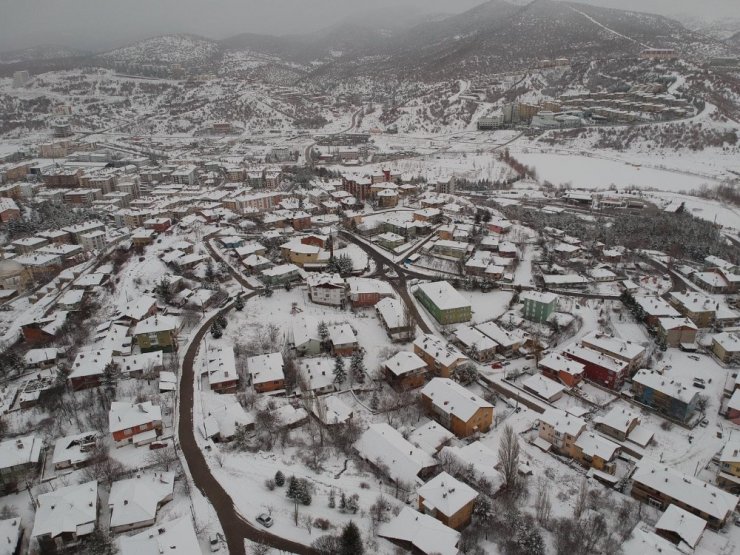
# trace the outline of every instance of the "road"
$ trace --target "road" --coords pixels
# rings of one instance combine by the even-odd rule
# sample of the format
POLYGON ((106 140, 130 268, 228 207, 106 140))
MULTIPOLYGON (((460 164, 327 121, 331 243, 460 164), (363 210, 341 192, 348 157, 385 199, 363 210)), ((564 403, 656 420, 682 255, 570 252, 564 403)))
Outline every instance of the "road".
MULTIPOLYGON (((216 317, 229 311, 229 306, 204 322, 193 338, 184 357, 180 379, 178 433, 179 446, 184 456, 195 486, 208 500, 214 508, 222 527, 230 555, 246 555, 244 543, 245 539, 265 544, 275 549, 303 555, 316 555, 316 551, 311 548, 283 538, 270 533, 263 528, 257 528, 242 518, 236 509, 233 500, 210 471, 204 455, 196 441, 195 436, 193 412, 195 390, 194 383, 195 379, 194 362, 204 335, 209 332, 210 326, 216 317)), ((257 293, 252 293, 244 299, 252 298, 257 293)))
POLYGON ((342 230, 342 236, 349 241, 361 248, 376 264, 376 275, 391 284, 391 285, 407 308, 414 317, 418 326, 421 328, 424 333, 433 333, 433 331, 421 316, 408 291, 407 281, 408 277, 417 277, 421 279, 429 279, 429 276, 409 271, 404 267, 387 258, 373 248, 357 238, 352 234, 342 230), (383 268, 385 265, 396 273, 397 277, 389 277, 383 268))

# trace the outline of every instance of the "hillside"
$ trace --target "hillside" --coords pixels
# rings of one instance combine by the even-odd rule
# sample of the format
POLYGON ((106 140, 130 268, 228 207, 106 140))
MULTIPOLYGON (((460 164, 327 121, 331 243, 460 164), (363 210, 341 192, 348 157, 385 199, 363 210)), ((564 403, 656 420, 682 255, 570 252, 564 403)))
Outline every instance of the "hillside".
POLYGON ((127 46, 110 51, 101 55, 104 60, 121 63, 138 64, 172 64, 195 65, 201 64, 216 57, 220 51, 219 45, 215 41, 192 35, 178 34, 176 35, 165 35, 139 41, 127 46))

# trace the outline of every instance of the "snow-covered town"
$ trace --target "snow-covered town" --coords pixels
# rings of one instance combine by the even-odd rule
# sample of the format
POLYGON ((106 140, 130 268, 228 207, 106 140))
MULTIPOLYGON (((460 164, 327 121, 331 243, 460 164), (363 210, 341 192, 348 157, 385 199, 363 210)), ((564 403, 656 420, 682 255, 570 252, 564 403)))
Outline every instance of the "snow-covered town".
POLYGON ((164 35, 101 50, 0 49, 0 555, 75 553, 98 555, 308 554, 729 555, 740 552, 740 39, 659 16, 572 3, 538 0, 524 5, 495 1, 441 19, 385 32, 374 38, 409 48, 403 55, 366 44, 373 37, 338 28, 306 37, 164 35), (476 55, 456 65, 446 58, 467 49, 476 55), (554 28, 563 36, 536 42, 554 28), (390 91, 376 77, 393 67, 387 77, 390 91), (509 45, 504 55, 488 41, 509 45))

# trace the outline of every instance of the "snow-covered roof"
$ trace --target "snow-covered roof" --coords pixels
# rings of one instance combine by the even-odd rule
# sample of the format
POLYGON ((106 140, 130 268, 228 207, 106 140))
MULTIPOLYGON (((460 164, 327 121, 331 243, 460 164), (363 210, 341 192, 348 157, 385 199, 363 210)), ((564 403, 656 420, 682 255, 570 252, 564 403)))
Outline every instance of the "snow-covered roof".
POLYGON ((729 353, 735 353, 740 352, 740 334, 728 332, 722 332, 724 333, 717 334, 713 336, 713 342, 720 346, 729 353))
POLYGON ((712 312, 716 310, 718 303, 709 296, 694 291, 682 292, 675 291, 670 293, 671 298, 677 303, 682 306, 691 313, 712 312))
POLYGON ((419 370, 426 369, 426 365, 425 361, 412 352, 408 351, 400 351, 384 363, 385 367, 396 376, 400 376, 419 370))
POLYGON ((666 509, 662 516, 655 525, 656 531, 665 531, 673 533, 679 536, 683 542, 693 549, 699 541, 708 523, 703 519, 671 503, 666 509))
POLYGON ((162 420, 161 409, 158 405, 153 405, 151 401, 147 401, 139 403, 113 401, 109 413, 109 426, 111 433, 162 420))
POLYGON ((349 287, 350 295, 357 295, 362 294, 377 293, 381 295, 391 296, 394 295, 394 291, 392 287, 388 282, 376 279, 357 277, 348 277, 345 281, 349 287))
POLYGON ((318 389, 323 389, 330 386, 334 383, 334 377, 333 372, 335 364, 335 359, 327 357, 316 357, 312 358, 306 358, 299 361, 299 370, 301 378, 305 380, 308 388, 311 391, 318 389))
POLYGON ((21 518, 19 517, 0 520, 0 555, 15 555, 20 538, 21 528, 21 518))
POLYGON ((539 366, 549 369, 556 372, 563 372, 573 376, 579 376, 583 374, 585 370, 585 366, 581 363, 563 356, 557 353, 551 353, 539 361, 539 366))
POLYGON ((440 339, 436 336, 431 334, 425 334, 416 338, 413 345, 432 357, 442 365, 448 367, 462 360, 468 360, 468 358, 455 348, 447 345, 440 339))
POLYGON ((550 400, 563 392, 566 388, 561 384, 540 374, 535 374, 522 381, 522 385, 527 389, 534 392, 538 396, 546 400, 550 400))
POLYGON ((345 284, 343 279, 336 273, 312 273, 307 276, 306 281, 307 285, 311 288, 316 287, 325 287, 344 288, 345 284))
POLYGON ((60 438, 56 440, 52 459, 54 465, 61 463, 69 462, 70 464, 75 465, 88 460, 92 454, 87 447, 96 442, 98 437, 98 433, 93 431, 88 431, 60 438))
POLYGON ((608 413, 602 416, 598 416, 594 418, 594 423, 600 424, 626 434, 630 426, 635 421, 640 419, 639 414, 624 407, 614 406, 608 413))
POLYGON ((529 300, 540 303, 547 304, 557 301, 558 297, 556 294, 549 292, 529 291, 525 291, 521 293, 520 298, 521 301, 529 300))
POLYGON ((466 423, 479 409, 486 408, 492 408, 492 405, 456 382, 448 378, 434 378, 422 389, 421 393, 430 399, 436 408, 444 414, 453 414, 466 423))
POLYGON ((686 555, 671 542, 649 530, 647 526, 643 523, 639 523, 632 532, 631 536, 622 546, 623 553, 638 553, 641 555, 686 555))
POLYGON ((356 343, 357 339, 351 326, 347 323, 328 326, 329 336, 331 342, 334 346, 343 345, 347 345, 356 343))
POLYGON ((417 490, 418 497, 423 498, 423 504, 426 509, 431 510, 436 510, 448 517, 455 515, 478 496, 478 492, 466 484, 456 479, 446 472, 442 472, 426 483, 417 490))
POLYGON ((455 332, 455 338, 468 349, 474 346, 480 352, 497 348, 497 343, 487 336, 482 333, 478 330, 467 325, 463 324, 458 326, 455 332))
POLYGON ((436 306, 441 310, 450 310, 459 308, 470 307, 470 302, 464 297, 451 285, 446 281, 437 281, 439 282, 427 283, 418 285, 418 290, 422 291, 431 301, 436 306))
POLYGON ((318 327, 316 323, 313 319, 312 319, 305 316, 294 318, 292 322, 293 343, 297 348, 311 341, 320 341, 320 338, 318 334, 318 327))
POLYGON ((120 555, 160 555, 164 553, 175 555, 203 555, 190 517, 181 517, 170 521, 161 523, 138 534, 127 537, 121 537, 119 547, 120 555))
POLYGON ((179 320, 175 317, 155 314, 137 323, 134 329, 134 335, 138 335, 145 334, 176 330, 180 324, 179 320))
POLYGON ((634 297, 635 302, 640 306, 647 315, 655 317, 680 317, 681 315, 675 308, 666 301, 657 296, 639 295, 634 297))
POLYGON ((629 364, 622 360, 618 360, 613 357, 581 345, 571 345, 562 351, 566 356, 570 355, 615 373, 621 373, 629 364))
POLYGON ((671 318, 665 317, 667 318, 659 318, 658 321, 660 327, 665 330, 668 331, 679 328, 688 328, 694 330, 698 330, 697 326, 693 323, 690 319, 682 317, 677 317, 671 318))
POLYGON ((253 384, 257 384, 281 380, 284 379, 283 367, 284 363, 282 355, 279 351, 275 353, 255 356, 247 358, 247 368, 251 375, 253 384))
POLYGON ((58 355, 58 349, 54 348, 41 348, 37 349, 32 349, 26 352, 24 359, 25 364, 30 366, 55 361, 58 355))
POLYGON ((496 491, 503 481, 501 474, 495 468, 499 462, 498 454, 491 448, 479 441, 475 441, 467 445, 461 447, 455 446, 446 446, 441 451, 441 457, 450 456, 466 467, 471 466, 476 473, 485 478, 491 483, 493 491, 496 491))
POLYGON ((491 321, 475 326, 476 329, 503 347, 508 348, 512 347, 521 341, 518 337, 500 327, 497 323, 491 321))
POLYGON ((375 306, 376 310, 380 313, 387 326, 391 329, 404 327, 407 323, 404 310, 404 306, 399 300, 394 297, 387 297, 380 300, 375 306))
POLYGON ((379 461, 387 467, 389 476, 395 480, 413 484, 418 482, 418 474, 424 469, 436 465, 435 460, 427 453, 421 449, 416 447, 404 438, 396 429, 385 423, 377 423, 371 425, 354 444, 355 448, 362 457, 374 464, 379 461))
POLYGON ((606 461, 610 461, 614 456, 616 452, 620 449, 619 445, 599 435, 589 431, 581 434, 576 441, 575 445, 583 451, 583 453, 590 457, 598 457, 606 461))
POLYGON ((173 496, 175 472, 156 472, 154 473, 141 473, 132 478, 114 482, 111 487, 108 503, 111 510, 111 519, 110 524, 112 528, 137 524, 155 519, 159 505, 173 496))
POLYGON ((645 348, 640 344, 629 341, 625 341, 612 336, 600 333, 597 331, 593 331, 581 339, 582 344, 605 352, 615 358, 632 360, 644 354, 645 348))
POLYGON ((436 554, 443 555, 457 555, 459 551, 457 546, 460 539, 460 533, 428 515, 418 512, 411 508, 405 506, 398 515, 389 522, 380 524, 378 535, 382 537, 412 544, 418 550, 426 555, 436 554))
POLYGON ((83 351, 78 354, 72 366, 72 369, 69 375, 70 379, 85 377, 102 375, 107 365, 111 363, 113 359, 113 351, 110 349, 97 349, 95 350, 83 351))
POLYGON ((122 373, 126 374, 149 371, 157 368, 161 368, 163 363, 163 355, 162 351, 151 351, 153 352, 140 353, 118 359, 119 366, 122 373))
POLYGON ((29 435, 6 440, 0 443, 0 469, 9 468, 30 464, 35 464, 39 463, 42 446, 42 439, 34 435, 29 435))
POLYGON ((212 386, 219 383, 230 382, 238 378, 233 347, 229 346, 221 346, 208 349, 206 369, 208 373, 209 384, 212 386))
POLYGON ((560 409, 550 407, 537 417, 539 421, 549 425, 557 432, 569 435, 576 438, 586 426, 586 422, 582 419, 572 415, 560 409))
POLYGON ((667 376, 653 370, 647 369, 640 369, 633 377, 633 382, 662 393, 671 398, 679 400, 687 404, 691 403, 692 399, 699 393, 694 389, 689 388, 680 378, 667 376))
MULTIPOLYGON (((323 404, 323 414, 317 414, 324 424, 331 425, 344 423, 352 417, 353 409, 343 401, 336 395, 328 395, 318 399, 318 402, 323 404)), ((314 406, 314 415, 317 412, 314 406)))
POLYGON ((153 297, 144 295, 140 295, 128 302, 117 310, 117 317, 120 318, 126 317, 136 321, 143 319, 156 303, 156 299, 153 297))
POLYGON ((654 490, 719 520, 723 520, 734 510, 738 503, 738 497, 692 476, 684 474, 677 470, 644 457, 638 463, 632 479, 654 490))
POLYGON ((451 432, 436 422, 431 420, 417 428, 409 435, 408 440, 414 445, 420 448, 431 455, 435 455, 439 450, 442 445, 454 439, 456 436, 451 432))
POLYGON ((727 442, 724 447, 720 456, 720 462, 733 464, 740 463, 740 439, 735 438, 727 442))
POLYGON ((31 536, 35 537, 49 535, 54 538, 64 533, 73 534, 79 536, 89 534, 94 530, 97 517, 98 485, 97 480, 81 484, 64 487, 38 496, 33 530, 31 536))

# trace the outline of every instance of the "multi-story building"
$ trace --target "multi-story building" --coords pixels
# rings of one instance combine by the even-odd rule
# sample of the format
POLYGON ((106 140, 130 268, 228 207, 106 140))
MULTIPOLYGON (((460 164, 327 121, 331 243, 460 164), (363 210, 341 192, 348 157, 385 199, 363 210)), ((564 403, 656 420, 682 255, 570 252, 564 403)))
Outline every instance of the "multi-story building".
POLYGON ((585 346, 577 344, 566 348, 562 352, 563 355, 584 365, 585 375, 588 379, 608 388, 617 390, 622 386, 629 375, 629 364, 626 362, 601 353, 585 346))
POLYGON ((642 369, 633 376, 632 383, 633 399, 671 418, 684 422, 689 420, 695 412, 699 396, 698 391, 675 377, 670 377, 648 369, 642 369))
POLYGON ((434 378, 421 390, 421 403, 428 415, 457 436, 463 438, 479 432, 484 433, 489 430, 493 419, 493 406, 457 383, 447 378, 434 378))
POLYGON ((318 304, 341 307, 346 303, 347 296, 346 285, 343 279, 337 274, 320 273, 318 274, 309 274, 306 280, 311 301, 318 304))
POLYGON ((445 472, 442 472, 417 490, 419 511, 434 517, 445 525, 457 530, 462 529, 470 523, 475 502, 479 492, 445 472))
POLYGON ((420 284, 416 289, 414 293, 416 297, 420 302, 440 324, 444 325, 469 321, 472 316, 471 304, 446 281, 439 281, 439 282, 420 284))
POLYGON ((726 364, 735 363, 740 361, 740 335, 735 332, 724 332, 714 336, 712 339, 712 351, 717 357, 721 361, 726 364))
POLYGON ((670 295, 670 301, 682 315, 690 319, 700 328, 706 328, 710 326, 715 318, 716 311, 718 307, 718 303, 711 298, 700 293, 691 291, 692 292, 672 292, 670 295))
POLYGON ((520 300, 523 304, 523 316, 528 320, 539 323, 545 323, 556 309, 558 298, 556 294, 547 292, 525 291, 520 296, 520 300))
POLYGON ((661 318, 658 320, 657 331, 658 335, 668 347, 678 347, 682 345, 695 345, 698 328, 692 321, 684 317, 679 318, 661 318))
POLYGON ((427 365, 425 361, 412 352, 406 351, 401 351, 386 361, 383 366, 386 380, 396 391, 405 391, 420 387, 424 384, 427 371, 427 365))
POLYGON ((538 438, 544 441, 560 454, 573 458, 577 457, 576 441, 581 434, 586 428, 586 422, 578 417, 569 414, 559 409, 553 408, 547 408, 538 418, 538 438))
POLYGON ((573 387, 580 383, 585 374, 585 366, 581 363, 556 353, 551 353, 539 361, 538 365, 543 375, 553 380, 561 382, 568 387, 573 387))
POLYGON ((719 529, 727 523, 738 503, 738 497, 690 475, 686 475, 668 466, 643 457, 638 463, 632 478, 631 496, 636 499, 662 510, 673 504, 705 520, 712 528, 719 529))
POLYGON ((455 348, 448 345, 436 336, 431 334, 426 334, 417 338, 414 343, 414 353, 421 358, 427 363, 429 373, 435 376, 445 378, 449 378, 456 369, 469 361, 469 359, 455 348))
POLYGON ((284 363, 282 355, 280 352, 250 357, 247 360, 247 369, 250 374, 253 388, 258 393, 267 393, 281 390, 285 388, 284 363))
POLYGON ((169 316, 161 316, 156 314, 136 323, 133 334, 134 339, 139 346, 142 352, 147 352, 157 350, 161 350, 167 352, 177 351, 177 334, 180 328, 180 324, 177 318, 169 316))
POLYGON ((740 493, 740 440, 736 439, 730 439, 725 445, 719 457, 719 472, 717 476, 717 484, 724 489, 733 493, 740 493))

